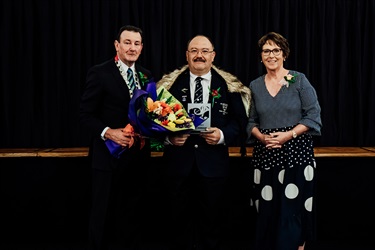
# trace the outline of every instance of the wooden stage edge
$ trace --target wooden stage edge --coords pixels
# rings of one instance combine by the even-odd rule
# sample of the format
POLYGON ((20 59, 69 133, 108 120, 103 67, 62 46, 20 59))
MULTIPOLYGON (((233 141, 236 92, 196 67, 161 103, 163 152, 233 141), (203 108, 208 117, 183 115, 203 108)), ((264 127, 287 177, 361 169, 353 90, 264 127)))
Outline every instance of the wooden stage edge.
MULTIPOLYGON (((88 155, 88 147, 74 147, 70 148, 4 148, 0 149, 0 158, 32 157, 58 157, 62 158, 87 157, 88 155)), ((314 151, 315 153, 315 157, 375 157, 375 147, 315 147, 314 151)), ((229 150, 230 157, 241 157, 240 151, 240 147, 230 147, 229 150)), ((151 155, 153 157, 161 157, 163 154, 163 152, 152 152, 151 155)), ((251 157, 253 148, 251 147, 247 147, 247 152, 246 157, 251 157)))

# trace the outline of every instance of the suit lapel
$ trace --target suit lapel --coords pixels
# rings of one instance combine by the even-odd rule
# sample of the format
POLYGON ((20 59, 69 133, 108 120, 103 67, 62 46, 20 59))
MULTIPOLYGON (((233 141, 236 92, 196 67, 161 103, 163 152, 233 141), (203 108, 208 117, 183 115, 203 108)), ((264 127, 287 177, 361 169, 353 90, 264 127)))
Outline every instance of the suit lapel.
POLYGON ((113 62, 111 65, 110 69, 116 81, 120 84, 127 88, 127 85, 120 72, 115 63, 113 62))
POLYGON ((187 103, 191 103, 192 102, 191 98, 190 81, 190 75, 188 74, 184 74, 182 79, 181 80, 181 86, 179 86, 179 91, 182 92, 178 95, 181 96, 180 101, 181 102, 183 102, 184 107, 188 108, 187 107, 187 103))

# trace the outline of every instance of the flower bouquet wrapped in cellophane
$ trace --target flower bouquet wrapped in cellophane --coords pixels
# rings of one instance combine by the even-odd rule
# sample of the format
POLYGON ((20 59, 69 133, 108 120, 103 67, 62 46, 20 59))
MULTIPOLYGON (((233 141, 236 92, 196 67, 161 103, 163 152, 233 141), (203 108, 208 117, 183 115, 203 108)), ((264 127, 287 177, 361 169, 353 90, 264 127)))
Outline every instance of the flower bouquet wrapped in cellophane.
POLYGON ((132 142, 129 146, 124 147, 110 140, 106 140, 105 142, 110 152, 114 157, 119 158, 124 152, 135 144, 140 145, 141 149, 145 144, 144 140, 147 136, 151 141, 151 147, 160 152, 163 147, 162 141, 165 136, 171 133, 185 131, 187 132, 196 129, 194 128, 203 122, 203 121, 200 117, 188 114, 180 102, 163 87, 156 90, 156 83, 153 82, 148 83, 146 91, 138 89, 134 91, 133 96, 130 102, 128 115, 130 122, 122 131, 133 133, 132 142), (139 141, 139 143, 134 143, 135 141, 139 141))
POLYGON ((152 82, 147 85, 146 91, 142 90, 136 90, 130 102, 129 111, 129 117, 130 123, 134 128, 136 132, 143 136, 154 138, 162 138, 171 133, 185 131, 187 132, 195 129, 202 121, 199 117, 189 115, 181 103, 163 87, 156 88, 156 82, 152 82))

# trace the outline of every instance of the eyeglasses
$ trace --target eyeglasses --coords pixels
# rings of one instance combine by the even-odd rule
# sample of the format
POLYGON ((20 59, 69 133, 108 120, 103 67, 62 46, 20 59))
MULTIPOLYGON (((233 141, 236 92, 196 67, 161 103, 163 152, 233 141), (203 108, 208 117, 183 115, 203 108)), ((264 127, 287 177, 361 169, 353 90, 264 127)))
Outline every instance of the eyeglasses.
POLYGON ((277 56, 281 53, 282 49, 276 48, 272 50, 266 49, 267 50, 262 50, 263 55, 268 56, 269 56, 271 52, 275 55, 273 56, 277 56))
POLYGON ((188 50, 189 53, 194 56, 198 54, 200 51, 202 55, 205 56, 209 54, 210 53, 214 52, 213 50, 211 51, 208 49, 204 49, 200 50, 196 49, 195 49, 188 50))

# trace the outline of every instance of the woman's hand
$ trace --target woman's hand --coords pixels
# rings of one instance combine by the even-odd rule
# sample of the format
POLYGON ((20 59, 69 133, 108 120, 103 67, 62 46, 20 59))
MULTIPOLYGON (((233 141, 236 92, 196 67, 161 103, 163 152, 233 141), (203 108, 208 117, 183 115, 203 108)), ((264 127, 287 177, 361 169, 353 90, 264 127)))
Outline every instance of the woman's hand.
POLYGON ((261 141, 267 146, 265 147, 269 149, 276 148, 281 148, 284 143, 291 139, 291 135, 290 132, 286 131, 288 132, 276 132, 268 134, 264 134, 264 141, 261 141))

